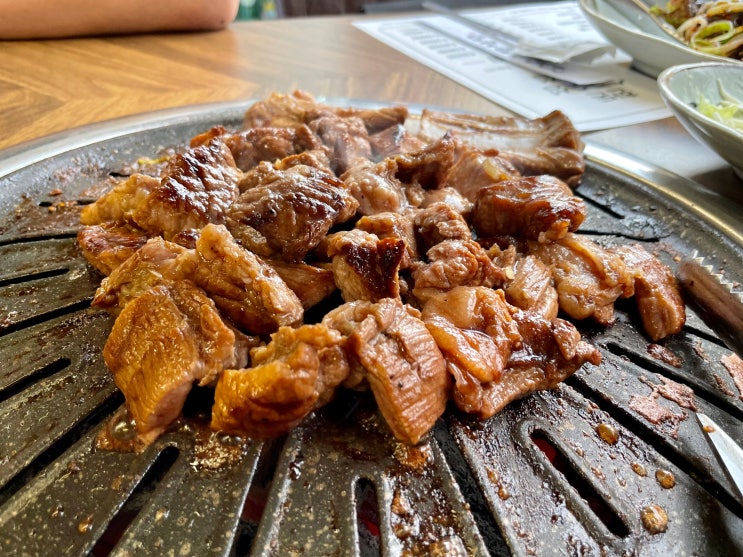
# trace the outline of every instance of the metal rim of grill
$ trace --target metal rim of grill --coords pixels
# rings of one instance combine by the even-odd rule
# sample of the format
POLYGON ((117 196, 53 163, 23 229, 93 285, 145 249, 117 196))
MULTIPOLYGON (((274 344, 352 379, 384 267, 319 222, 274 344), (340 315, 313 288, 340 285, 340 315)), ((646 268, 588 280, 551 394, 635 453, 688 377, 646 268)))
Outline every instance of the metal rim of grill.
MULTIPOLYGON (((600 348, 605 362, 581 370, 557 389, 524 397, 485 423, 449 411, 422 445, 408 448, 393 442, 367 396, 349 396, 327 406, 286 437, 265 443, 210 434, 197 411, 140 455, 95 449, 94 438, 123 404, 100 355, 112 318, 88 306, 101 277, 86 264, 76 247, 77 214, 70 202, 84 202, 86 191, 135 160, 179 144, 216 123, 237 127, 249 101, 175 109, 88 126, 4 151, 0 165, 0 362, 0 553, 7 555, 79 555, 553 555, 743 555, 743 509, 687 408, 663 394, 663 385, 679 383, 693 389, 695 404, 739 441, 743 441, 743 398, 721 359, 731 353, 691 309, 684 332, 661 343, 666 358, 653 356, 649 341, 638 332, 632 303, 618 305, 616 324, 605 329, 579 323, 582 334, 600 348), (633 397, 645 397, 664 409, 665 419, 653 424, 633 408, 633 397), (665 512, 668 529, 655 533, 656 527, 665 512)), ((576 191, 590 207, 581 231, 601 241, 640 242, 673 267, 678 257, 696 250, 734 283, 743 281, 743 220, 733 206, 689 181, 599 146, 588 145, 586 177, 576 191)), ((325 100, 339 106, 364 105, 363 101, 325 100)))

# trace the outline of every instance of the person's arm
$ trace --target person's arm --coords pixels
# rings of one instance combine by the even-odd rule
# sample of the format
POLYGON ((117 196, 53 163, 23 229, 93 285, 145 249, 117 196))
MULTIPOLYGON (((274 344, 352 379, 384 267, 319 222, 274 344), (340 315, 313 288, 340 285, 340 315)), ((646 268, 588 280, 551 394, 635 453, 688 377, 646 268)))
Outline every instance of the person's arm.
POLYGON ((0 39, 25 39, 154 32, 212 30, 224 28, 233 21, 237 13, 239 0, 0 0, 0 39))

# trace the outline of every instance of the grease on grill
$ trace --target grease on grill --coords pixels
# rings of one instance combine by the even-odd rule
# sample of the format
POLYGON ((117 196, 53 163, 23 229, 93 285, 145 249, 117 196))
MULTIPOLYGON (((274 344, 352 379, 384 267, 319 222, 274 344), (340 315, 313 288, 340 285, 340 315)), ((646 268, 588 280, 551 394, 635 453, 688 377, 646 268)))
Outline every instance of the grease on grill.
POLYGON ((666 531, 668 526, 668 517, 666 512, 660 505, 652 503, 641 510, 641 518, 643 527, 651 534, 658 534, 666 531))

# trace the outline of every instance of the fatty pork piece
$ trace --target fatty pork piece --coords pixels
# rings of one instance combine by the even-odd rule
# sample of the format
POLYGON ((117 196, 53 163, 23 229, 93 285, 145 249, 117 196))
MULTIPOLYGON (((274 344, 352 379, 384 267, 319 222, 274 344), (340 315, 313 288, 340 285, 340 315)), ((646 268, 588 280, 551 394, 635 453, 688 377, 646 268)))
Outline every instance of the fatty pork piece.
POLYGON ((268 260, 266 261, 284 281, 289 288, 296 294, 305 310, 312 308, 337 290, 333 273, 331 269, 305 263, 288 263, 281 260, 268 260))
POLYGON ((215 403, 212 410, 212 429, 263 438, 284 434, 300 423, 309 413, 330 401, 337 387, 348 375, 348 365, 343 347, 344 337, 337 331, 319 323, 295 328, 283 327, 273 334, 268 345, 254 348, 251 352, 252 366, 245 369, 226 369, 219 377, 215 391, 215 403))
POLYGON ((406 269, 419 257, 418 252, 415 231, 412 214, 409 212, 402 213, 394 212, 383 212, 368 216, 364 216, 359 219, 356 224, 356 229, 376 235, 379 239, 392 238, 402 240, 405 246, 405 251, 400 266, 401 269, 406 269))
POLYGON ((657 341, 681 331, 686 321, 685 305, 681 296, 676 279, 673 273, 668 267, 638 244, 615 247, 610 250, 618 255, 626 264, 632 277, 634 286, 634 298, 637 305, 644 329, 652 341, 657 341))
MULTIPOLYGON (((449 206, 453 210, 459 213, 466 220, 468 219, 474 206, 473 202, 464 197, 459 191, 449 186, 446 186, 439 189, 433 190, 422 190, 420 202, 415 205, 421 208, 425 208, 437 203, 443 203, 449 206)), ((407 188, 409 193, 411 188, 407 188)))
POLYGON ((413 219, 414 230, 421 250, 426 251, 435 245, 446 240, 470 240, 473 236, 468 223, 458 211, 446 203, 440 202, 432 204, 425 208, 415 212, 413 219))
POLYGON ((331 152, 331 166, 337 175, 341 175, 358 160, 368 160, 373 156, 368 132, 364 123, 360 118, 353 116, 340 117, 334 114, 327 114, 319 117, 309 122, 310 129, 319 137, 322 142, 331 152))
POLYGON ((583 154, 584 145, 579 133, 567 116, 558 110, 543 117, 534 119, 506 116, 484 116, 450 113, 424 109, 421 116, 419 136, 428 141, 434 141, 446 132, 450 132, 466 144, 481 150, 495 149, 499 152, 499 156, 508 161, 524 176, 549 175, 558 177, 572 187, 580 183, 585 169, 583 154))
POLYGON ((285 170, 278 170, 263 162, 245 176, 252 186, 245 190, 227 212, 227 227, 236 239, 244 246, 262 257, 281 259, 288 262, 298 262, 322 240, 332 226, 346 221, 355 215, 358 203, 346 190, 341 182, 332 175, 308 166, 295 166, 285 170))
POLYGON ((322 150, 324 146, 318 137, 305 124, 290 128, 271 127, 254 128, 225 136, 223 140, 230 150, 235 160, 236 165, 241 171, 246 171, 252 168, 262 161, 273 161, 281 159, 307 151, 322 150))
POLYGON ((340 177, 349 193, 353 196, 358 203, 358 214, 363 215, 372 215, 385 212, 402 212, 410 206, 407 199, 404 185, 396 178, 397 166, 394 160, 388 158, 376 164, 369 160, 359 161, 345 172, 340 177))
POLYGON ((501 285, 507 278, 504 270, 496 266, 483 247, 472 239, 462 240, 444 240, 433 246, 426 254, 427 261, 418 261, 412 265, 412 277, 414 282, 413 295, 418 301, 423 303, 432 296, 459 286, 479 286, 492 287, 501 285))
POLYGON ((506 303, 503 291, 485 287, 460 287, 429 297, 423 308, 422 318, 444 356, 448 371, 454 378, 453 400, 459 409, 483 419, 490 417, 499 409, 499 402, 490 399, 493 384, 501 381, 503 372, 513 350, 521 346, 521 336, 511 313, 511 307, 506 303))
POLYGON ((398 298, 385 298, 376 303, 361 301, 346 303, 329 312, 323 320, 323 324, 338 330, 347 338, 346 349, 352 369, 358 365, 363 369, 363 376, 371 389, 381 413, 396 439, 412 445, 416 444, 432 427, 445 410, 450 383, 444 359, 432 336, 420 318, 420 312, 404 304, 398 298))
POLYGON ((398 273, 406 250, 404 241, 400 238, 392 237, 380 239, 377 235, 357 229, 330 234, 323 241, 317 250, 331 260, 335 283, 340 290, 344 301, 365 300, 375 302, 387 297, 398 297, 400 292, 399 277, 398 273))
POLYGON ((170 240, 183 231, 198 230, 210 223, 220 224, 224 222, 226 211, 237 198, 239 193, 238 184, 241 174, 235 165, 233 156, 228 147, 221 141, 215 140, 208 144, 189 149, 171 159, 158 186, 138 205, 133 215, 134 222, 147 233, 163 235, 166 240, 170 240))
POLYGON ((593 318, 598 324, 607 325, 614 321, 614 303, 620 297, 630 297, 633 293, 634 280, 626 265, 618 255, 601 247, 584 236, 569 232, 565 237, 555 241, 545 243, 529 242, 529 252, 550 267, 557 292, 560 309, 575 319, 593 318))
POLYGON ((405 126, 401 124, 397 124, 369 135, 369 139, 374 160, 381 160, 395 155, 419 150, 424 147, 424 143, 415 136, 411 134, 405 126))
POLYGON ((477 193, 471 219, 474 229, 480 237, 511 235, 542 242, 549 240, 557 240, 578 229, 585 217, 586 209, 584 201, 573 194, 570 188, 560 179, 550 176, 535 176, 501 181, 480 189, 477 193))
POLYGON ((548 320, 554 319, 558 315, 559 307, 557 291, 554 286, 550 268, 535 256, 531 255, 519 257, 513 266, 513 278, 507 282, 504 288, 506 299, 510 304, 520 309, 530 311, 539 315, 548 320))
POLYGON ((160 184, 160 179, 142 174, 134 174, 114 185, 113 189, 102 196, 93 203, 82 208, 80 218, 82 225, 97 225, 109 222, 124 224, 134 224, 133 215, 137 208, 160 184))
POLYGON ((128 409, 134 419, 140 443, 146 445, 151 442, 179 417, 185 400, 194 383, 205 385, 213 381, 224 368, 235 365, 235 333, 222 320, 212 301, 198 288, 186 281, 171 281, 153 287, 143 292, 124 307, 116 319, 103 350, 103 356, 117 386, 125 396, 128 409))
POLYGON ((202 229, 194 250, 183 251, 177 258, 177 271, 180 276, 190 280, 205 291, 224 315, 241 330, 258 335, 274 332, 281 326, 297 324, 303 319, 303 307, 299 298, 270 265, 251 252, 238 245, 224 226, 211 224, 202 229))
POLYGON ((101 225, 84 226, 78 233, 77 238, 78 244, 85 258, 92 266, 105 275, 108 275, 132 255, 147 242, 148 238, 143 232, 132 227, 114 222, 109 222, 101 225))

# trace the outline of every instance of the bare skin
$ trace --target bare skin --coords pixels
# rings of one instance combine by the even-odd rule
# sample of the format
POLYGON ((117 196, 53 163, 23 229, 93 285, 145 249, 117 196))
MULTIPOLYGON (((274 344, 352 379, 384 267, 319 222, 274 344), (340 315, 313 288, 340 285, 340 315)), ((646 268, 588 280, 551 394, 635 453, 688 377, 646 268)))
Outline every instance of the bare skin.
POLYGON ((83 36, 131 34, 156 32, 203 31, 223 29, 233 21, 237 13, 239 0, 0 0, 0 39, 41 39, 83 36))

